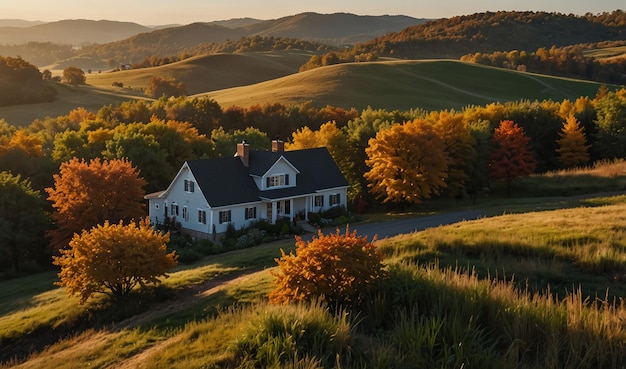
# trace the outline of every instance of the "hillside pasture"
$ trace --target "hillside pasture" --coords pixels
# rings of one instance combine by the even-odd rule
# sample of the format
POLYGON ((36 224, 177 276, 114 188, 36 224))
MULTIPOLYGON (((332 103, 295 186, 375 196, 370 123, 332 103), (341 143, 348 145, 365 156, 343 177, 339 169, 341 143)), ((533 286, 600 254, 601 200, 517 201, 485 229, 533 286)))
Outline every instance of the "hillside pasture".
POLYGON ((87 75, 87 84, 104 89, 110 89, 113 82, 120 82, 132 88, 143 89, 147 86, 150 78, 154 76, 159 76, 166 79, 175 79, 186 86, 187 92, 191 95, 198 94, 203 92, 253 84, 285 76, 297 72, 299 66, 305 63, 313 54, 302 51, 292 51, 288 52, 268 52, 232 54, 213 54, 194 57, 178 62, 157 67, 87 75))
POLYGON ((127 100, 139 98, 136 91, 125 89, 120 89, 116 90, 95 88, 91 86, 71 86, 59 83, 52 83, 57 92, 57 97, 55 101, 47 103, 29 104, 25 104, 0 107, 0 119, 6 120, 9 124, 17 126, 26 126, 37 119, 44 119, 48 117, 55 118, 62 115, 66 115, 75 108, 82 107, 90 111, 97 112, 102 106, 112 104, 118 104, 127 100))
POLYGON ((173 78, 185 84, 188 93, 193 96, 207 96, 214 99, 224 108, 235 106, 249 107, 253 105, 281 103, 287 106, 310 102, 319 107, 329 106, 363 109, 367 107, 404 110, 419 108, 430 110, 461 109, 469 105, 483 105, 496 102, 551 99, 559 102, 565 99, 574 100, 580 96, 594 96, 601 85, 597 83, 518 72, 447 60, 415 61, 389 61, 333 65, 296 74, 299 66, 308 60, 310 53, 290 51, 287 52, 206 55, 159 67, 116 72, 87 74, 87 86, 73 87, 57 84, 58 100, 52 103, 0 107, 0 117, 14 125, 27 125, 35 119, 65 115, 79 106, 95 112, 104 105, 119 103, 130 99, 145 98, 143 91, 152 76, 173 78), (114 83, 123 85, 118 88, 114 83))
POLYGON ((619 46, 615 47, 609 47, 605 48, 593 49, 583 51, 583 55, 591 57, 601 60, 606 59, 610 59, 626 57, 626 46, 619 46))
POLYGON ((433 60, 429 61, 389 61, 365 63, 353 63, 327 66, 253 85, 204 93, 224 106, 245 106, 278 102, 287 105, 292 105, 310 101, 316 106, 330 105, 345 108, 363 109, 367 107, 405 110, 416 108, 431 110, 460 109, 469 105, 483 105, 496 102, 551 99, 557 101, 568 99, 574 100, 580 96, 595 96, 600 84, 593 82, 546 76, 500 69, 448 60, 433 60))

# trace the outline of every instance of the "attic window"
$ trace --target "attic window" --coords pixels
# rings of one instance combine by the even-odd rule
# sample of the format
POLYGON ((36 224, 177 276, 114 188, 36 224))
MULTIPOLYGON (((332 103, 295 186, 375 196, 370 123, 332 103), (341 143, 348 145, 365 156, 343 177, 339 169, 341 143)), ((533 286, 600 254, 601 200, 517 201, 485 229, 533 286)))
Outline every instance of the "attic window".
POLYGON ((276 175, 268 177, 267 178, 266 187, 269 188, 273 187, 288 186, 289 184, 289 174, 278 174, 280 175, 276 175))
POLYGON ((185 192, 194 192, 195 184, 193 181, 188 180, 184 180, 184 188, 185 192))

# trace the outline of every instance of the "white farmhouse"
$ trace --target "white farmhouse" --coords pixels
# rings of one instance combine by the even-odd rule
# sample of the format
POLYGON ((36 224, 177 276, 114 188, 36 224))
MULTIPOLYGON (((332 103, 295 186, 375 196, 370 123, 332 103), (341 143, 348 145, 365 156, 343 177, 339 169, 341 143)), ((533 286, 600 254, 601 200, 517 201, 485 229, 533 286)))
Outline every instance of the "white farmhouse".
POLYGON ((326 148, 284 151, 284 142, 276 140, 272 142, 272 151, 251 150, 248 144, 244 142, 237 145, 237 151, 234 157, 186 161, 166 191, 145 195, 149 202, 149 216, 155 226, 162 224, 168 216, 181 224, 182 231, 198 238, 208 238, 226 231, 228 224, 232 224, 238 229, 258 220, 265 220, 272 223, 281 218, 307 220, 309 213, 323 211, 336 206, 346 207, 348 183, 326 148))

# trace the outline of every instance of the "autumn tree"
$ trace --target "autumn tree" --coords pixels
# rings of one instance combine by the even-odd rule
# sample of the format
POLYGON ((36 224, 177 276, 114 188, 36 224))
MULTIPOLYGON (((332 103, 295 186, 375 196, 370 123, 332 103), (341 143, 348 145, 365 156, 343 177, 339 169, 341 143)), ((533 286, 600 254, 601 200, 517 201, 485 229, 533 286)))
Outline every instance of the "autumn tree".
POLYGON ((588 151, 589 147, 587 144, 584 129, 573 115, 569 115, 563 125, 559 140, 557 141, 558 145, 557 151, 559 155, 558 158, 559 162, 563 167, 568 168, 584 165, 588 163, 590 159, 588 151))
POLYGON ((382 255, 372 242, 368 242, 366 236, 357 236, 356 231, 350 232, 347 228, 345 234, 341 234, 338 229, 336 233, 326 235, 319 231, 317 237, 313 236, 312 240, 307 242, 298 236, 295 253, 286 254, 281 248, 281 258, 276 260, 280 271, 271 273, 275 277, 274 284, 274 290, 269 293, 270 302, 279 304, 300 301, 309 301, 316 298, 324 300, 331 304, 343 304, 356 302, 368 286, 382 275, 382 255))
POLYGON ((150 78, 148 85, 145 89, 145 92, 147 96, 155 98, 159 98, 162 96, 182 96, 186 95, 186 89, 184 84, 174 79, 169 80, 159 76, 155 76, 150 78))
POLYGON ((54 186, 46 189, 53 208, 52 218, 57 227, 49 232, 53 248, 62 249, 66 248, 74 233, 80 232, 107 221, 116 222, 122 220, 129 221, 133 219, 139 219, 145 215, 143 200, 144 192, 142 188, 147 184, 128 160, 101 160, 97 158, 88 162, 74 158, 67 162, 61 164, 59 174, 54 175, 54 186))
POLYGON ((184 96, 180 96, 176 98, 161 96, 158 100, 152 103, 150 109, 155 115, 164 120, 171 120, 191 123, 197 129, 199 133, 209 136, 212 130, 220 126, 220 122, 223 114, 221 107, 216 101, 209 98, 189 98, 184 96))
POLYGON ((434 127, 444 144, 444 150, 448 159, 448 174, 446 180, 446 185, 445 192, 447 196, 452 197, 458 196, 465 190, 473 164, 476 158, 475 141, 462 114, 452 114, 446 111, 430 113, 429 119, 434 121, 434 127))
POLYGON ((396 110, 392 111, 388 111, 384 109, 375 109, 368 107, 361 112, 360 116, 347 122, 346 126, 342 130, 347 140, 346 145, 347 151, 343 156, 343 161, 349 163, 348 170, 342 171, 350 184, 349 193, 353 194, 356 198, 366 199, 366 202, 373 201, 373 196, 367 190, 368 186, 368 182, 363 175, 369 168, 366 164, 367 157, 366 150, 369 140, 375 137, 378 131, 391 127, 395 123, 399 123, 413 120, 424 116, 424 112, 420 110, 413 110, 406 112, 396 110))
POLYGON ((523 129, 518 126, 515 122, 509 120, 505 120, 501 122, 499 127, 495 129, 493 136, 495 147, 490 156, 489 169, 490 176, 495 179, 505 181, 507 188, 507 193, 510 197, 511 191, 511 183, 516 179, 522 176, 526 176, 534 173, 536 162, 531 153, 529 143, 530 139, 524 133, 523 129))
POLYGON ((13 127, 4 126, 4 122, 0 119, 0 168, 5 171, 9 171, 14 175, 21 175, 22 178, 28 178, 31 184, 34 189, 41 190, 51 184, 52 175, 56 170, 58 166, 49 157, 45 155, 43 134, 39 133, 33 133, 28 129, 24 128, 16 129, 13 127))
POLYGON ((597 113, 595 150, 599 153, 602 158, 607 159, 621 158, 626 157, 626 96, 622 96, 615 92, 608 92, 604 97, 599 100, 596 106, 597 113))
POLYGON ((220 127, 213 130, 211 134, 211 140, 215 147, 215 152, 218 157, 232 157, 236 151, 236 145, 244 140, 249 144, 251 148, 258 150, 267 150, 271 148, 271 141, 265 133, 256 128, 251 127, 241 130, 237 130, 230 132, 225 131, 223 127, 220 127))
POLYGON ((86 81, 85 73, 80 68, 71 66, 63 69, 63 82, 67 84, 74 85, 84 85, 86 81))
POLYGON ((108 295, 114 299, 119 300, 130 294, 135 287, 159 283, 161 277, 167 277, 167 271, 177 264, 175 252, 167 253, 166 245, 169 240, 169 233, 164 234, 151 228, 148 218, 138 223, 131 222, 125 226, 123 221, 113 225, 107 221, 88 230, 84 230, 79 234, 75 234, 69 244, 69 248, 61 251, 60 256, 56 256, 53 263, 61 268, 58 285, 67 288, 68 295, 79 295, 81 305, 95 294, 100 293, 108 295))
POLYGON ((47 227, 49 222, 47 216, 44 212, 44 202, 38 191, 33 190, 28 180, 22 180, 20 175, 16 175, 3 171, 0 175, 0 270, 6 270, 12 267, 16 273, 20 273, 20 266, 24 261, 31 260, 41 261, 45 251, 45 244, 44 231, 47 227))
POLYGON ((467 190, 474 203, 476 202, 477 195, 480 190, 489 186, 489 177, 488 173, 490 146, 490 140, 492 131, 490 122, 486 120, 478 120, 468 124, 468 128, 474 140, 475 144, 474 148, 476 153, 476 157, 471 164, 471 168, 469 172, 469 179, 467 183, 467 190))
POLYGON ((446 185, 448 162, 443 142, 431 124, 427 121, 418 119, 404 124, 395 124, 389 129, 385 129, 378 132, 375 138, 369 140, 369 146, 366 150, 368 157, 366 163, 371 169, 363 175, 369 181, 371 192, 384 202, 418 204, 423 200, 438 194, 446 185))
MULTIPOLYGON (((354 169, 354 164, 351 156, 353 148, 346 135, 343 131, 338 128, 335 121, 331 121, 321 125, 318 130, 312 131, 307 125, 292 133, 292 142, 285 145, 285 150, 296 150, 322 147, 326 147, 343 174, 346 178, 350 177, 354 169)), ((350 187, 348 196, 353 198, 356 194, 350 187)))

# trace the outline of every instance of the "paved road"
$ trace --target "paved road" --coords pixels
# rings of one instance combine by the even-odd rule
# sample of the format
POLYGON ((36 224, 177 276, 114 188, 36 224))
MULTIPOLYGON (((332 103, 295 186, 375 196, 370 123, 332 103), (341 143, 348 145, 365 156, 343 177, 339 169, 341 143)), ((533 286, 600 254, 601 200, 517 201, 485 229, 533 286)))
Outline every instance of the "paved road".
POLYGON ((466 220, 473 220, 486 217, 488 213, 479 209, 468 210, 457 212, 413 217, 409 218, 384 222, 370 223, 361 224, 349 227, 352 230, 356 230, 358 235, 362 236, 366 235, 370 241, 374 235, 377 235, 379 240, 401 234, 410 233, 426 229, 459 222, 466 220))
MULTIPOLYGON (((473 220, 483 218, 488 216, 486 210, 476 209, 463 211, 431 215, 417 216, 404 219, 370 223, 364 223, 350 226, 350 231, 356 230, 358 236, 367 236, 370 241, 376 234, 378 240, 395 236, 401 234, 405 234, 423 230, 427 228, 431 228, 460 222, 466 220, 473 220)), ((328 227, 322 230, 326 234, 336 233, 337 227, 328 227)), ((314 235, 310 233, 302 237, 309 239, 314 235)), ((345 232, 344 226, 338 226, 341 233, 345 232)))

